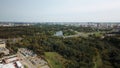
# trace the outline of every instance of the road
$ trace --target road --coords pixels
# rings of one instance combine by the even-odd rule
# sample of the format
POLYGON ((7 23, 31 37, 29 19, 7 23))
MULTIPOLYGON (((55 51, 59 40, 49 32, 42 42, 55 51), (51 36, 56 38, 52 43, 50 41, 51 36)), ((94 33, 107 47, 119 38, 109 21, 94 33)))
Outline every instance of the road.
POLYGON ((80 32, 74 35, 64 36, 62 37, 64 38, 75 37, 79 37, 80 36, 84 37, 88 37, 89 33, 80 33, 80 32))
POLYGON ((90 35, 96 34, 94 35, 98 34, 102 34, 100 33, 104 34, 106 32, 91 32, 87 33, 81 32, 76 32, 76 34, 75 35, 63 36, 63 38, 67 38, 74 37, 80 37, 78 36, 84 37, 88 37, 90 35))

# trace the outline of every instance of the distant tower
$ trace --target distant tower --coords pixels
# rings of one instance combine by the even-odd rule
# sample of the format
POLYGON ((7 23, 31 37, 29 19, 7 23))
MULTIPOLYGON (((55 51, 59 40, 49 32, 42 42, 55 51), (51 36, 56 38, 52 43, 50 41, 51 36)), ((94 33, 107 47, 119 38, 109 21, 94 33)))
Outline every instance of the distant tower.
POLYGON ((97 23, 97 27, 99 28, 100 27, 100 23, 97 23))

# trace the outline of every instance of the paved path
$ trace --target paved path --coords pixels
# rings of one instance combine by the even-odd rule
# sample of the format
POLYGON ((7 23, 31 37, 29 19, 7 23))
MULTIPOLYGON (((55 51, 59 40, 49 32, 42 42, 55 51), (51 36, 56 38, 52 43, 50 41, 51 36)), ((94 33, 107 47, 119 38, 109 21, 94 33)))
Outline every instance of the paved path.
POLYGON ((88 37, 89 33, 78 33, 74 35, 64 36, 62 37, 64 38, 75 37, 79 37, 80 36, 84 37, 88 37))

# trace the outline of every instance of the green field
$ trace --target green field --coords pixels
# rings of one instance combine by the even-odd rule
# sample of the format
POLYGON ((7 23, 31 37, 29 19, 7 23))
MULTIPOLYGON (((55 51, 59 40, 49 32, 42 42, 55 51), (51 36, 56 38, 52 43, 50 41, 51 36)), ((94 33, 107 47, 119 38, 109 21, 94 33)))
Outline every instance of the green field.
POLYGON ((102 34, 104 33, 99 32, 94 32, 95 36, 99 37, 104 35, 102 34))
POLYGON ((62 66, 65 66, 62 64, 66 61, 62 56, 55 52, 45 52, 45 55, 46 59, 48 62, 51 68, 66 68, 62 66))
POLYGON ((102 68, 100 67, 104 64, 101 63, 103 63, 99 53, 93 58, 95 59, 94 62, 95 65, 94 68, 102 68))

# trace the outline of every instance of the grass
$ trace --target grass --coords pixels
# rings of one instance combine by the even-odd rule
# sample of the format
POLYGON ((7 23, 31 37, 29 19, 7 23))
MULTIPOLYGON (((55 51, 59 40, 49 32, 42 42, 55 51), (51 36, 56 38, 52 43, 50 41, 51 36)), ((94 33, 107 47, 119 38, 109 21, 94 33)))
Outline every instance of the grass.
POLYGON ((28 66, 24 65, 24 68, 28 68, 28 66))
POLYGON ((95 36, 99 37, 102 36, 101 32, 95 32, 95 34, 94 32, 95 36))
POLYGON ((102 60, 99 53, 98 54, 95 58, 97 59, 94 61, 94 65, 95 64, 94 68, 101 68, 102 64, 102 60))
POLYGON ((49 64, 51 68, 65 68, 64 65, 63 65, 66 60, 60 55, 58 53, 54 52, 45 52, 45 57, 49 64))

